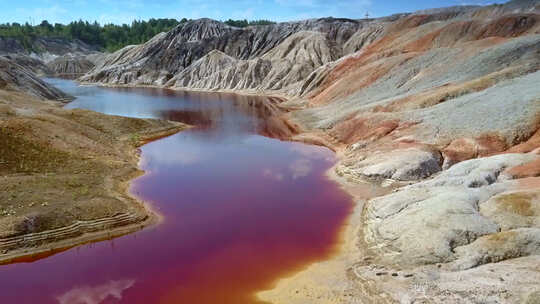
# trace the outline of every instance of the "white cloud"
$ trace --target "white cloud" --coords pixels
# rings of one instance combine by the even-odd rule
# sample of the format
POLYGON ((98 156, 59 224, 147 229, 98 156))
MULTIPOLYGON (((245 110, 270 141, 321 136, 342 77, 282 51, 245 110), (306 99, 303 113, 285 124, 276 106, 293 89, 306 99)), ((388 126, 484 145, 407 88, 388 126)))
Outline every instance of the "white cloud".
POLYGON ((289 7, 302 7, 307 9, 318 8, 326 8, 345 7, 349 9, 355 9, 359 7, 365 7, 373 5, 371 0, 336 0, 332 1, 316 0, 273 0, 279 5, 289 7))
POLYGON ((483 0, 485 1, 457 1, 457 4, 460 5, 464 6, 473 5, 479 5, 484 6, 493 4, 498 3, 505 2, 503 1, 487 1, 483 0))
POLYGON ((345 11, 347 16, 354 18, 362 18, 366 12, 370 9, 373 4, 371 0, 336 0, 332 1, 314 0, 274 0, 275 4, 289 11, 295 11, 294 15, 282 15, 277 18, 278 21, 283 21, 298 20, 331 16, 338 17, 343 16, 345 11))
POLYGON ((64 8, 58 5, 54 5, 49 7, 38 7, 30 9, 24 8, 16 8, 16 14, 24 17, 26 22, 27 20, 29 23, 38 24, 43 20, 58 20, 63 18, 68 11, 64 8))
POLYGON ((278 5, 287 6, 294 6, 299 7, 297 6, 310 7, 317 7, 318 5, 317 1, 313 0, 275 0, 275 1, 278 5))
POLYGON ((118 14, 101 14, 97 19, 97 21, 101 24, 107 24, 111 23, 118 24, 131 24, 133 20, 139 19, 135 14, 125 13, 120 13, 118 14))
POLYGON ((249 20, 254 19, 255 14, 253 8, 248 8, 244 10, 237 10, 232 13, 232 19, 247 19, 249 20))

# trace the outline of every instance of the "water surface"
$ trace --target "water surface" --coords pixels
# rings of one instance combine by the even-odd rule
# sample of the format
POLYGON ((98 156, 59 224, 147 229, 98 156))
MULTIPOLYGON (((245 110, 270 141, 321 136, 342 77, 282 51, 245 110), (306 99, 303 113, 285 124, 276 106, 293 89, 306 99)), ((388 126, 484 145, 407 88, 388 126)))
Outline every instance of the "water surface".
POLYGON ((336 185, 325 178, 324 173, 334 162, 334 155, 326 148, 279 140, 268 136, 279 136, 282 126, 272 117, 274 100, 225 94, 186 93, 167 90, 142 88, 120 89, 78 86, 71 81, 47 79, 78 98, 65 107, 89 109, 109 114, 146 118, 164 118, 194 124, 195 128, 143 145, 141 166, 147 173, 133 182, 131 191, 148 202, 166 218, 162 224, 120 238, 81 246, 32 262, 0 266, 0 303, 145 303, 230 304, 257 303, 254 293, 272 287, 276 280, 299 270, 312 262, 326 258, 331 254, 341 227, 351 208, 350 199, 336 185))

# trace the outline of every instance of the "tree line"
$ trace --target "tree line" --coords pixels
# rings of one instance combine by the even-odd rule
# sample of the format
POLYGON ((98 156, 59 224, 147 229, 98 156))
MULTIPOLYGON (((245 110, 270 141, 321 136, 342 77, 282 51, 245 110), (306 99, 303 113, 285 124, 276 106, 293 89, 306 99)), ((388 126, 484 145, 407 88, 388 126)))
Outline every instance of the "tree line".
MULTIPOLYGON (((188 19, 184 18, 180 20, 172 19, 150 19, 147 21, 140 21, 136 20, 129 24, 115 25, 117 24, 108 24, 102 25, 97 22, 89 23, 91 22, 81 20, 72 22, 66 25, 58 23, 52 24, 45 20, 37 25, 13 23, 8 23, 0 24, 0 36, 14 38, 20 41, 25 49, 32 51, 40 51, 38 50, 33 50, 33 42, 37 37, 64 38, 70 40, 77 39, 91 45, 106 51, 113 52, 127 45, 144 43, 160 32, 164 32, 168 31, 179 24, 188 22, 188 19)), ((224 22, 230 26, 242 27, 271 24, 275 22, 267 20, 256 20, 252 21, 244 20, 232 20, 230 19, 224 22)))
POLYGON ((124 24, 122 25, 110 24, 101 25, 96 22, 91 23, 81 20, 72 22, 66 25, 58 23, 52 24, 45 20, 38 25, 33 26, 28 23, 23 24, 13 23, 0 24, 0 36, 11 37, 19 40, 27 50, 32 50, 32 43, 36 37, 63 38, 70 40, 77 39, 90 45, 98 47, 108 51, 115 51, 127 45, 143 43, 162 31, 167 31, 182 22, 187 22, 186 18, 180 21, 173 19, 151 19, 147 21, 133 21, 130 25, 124 24))
POLYGON ((224 23, 231 26, 239 27, 243 28, 244 27, 251 26, 264 25, 275 24, 275 22, 268 20, 264 20, 266 19, 248 21, 247 19, 241 20, 234 20, 230 19, 224 22, 224 23))

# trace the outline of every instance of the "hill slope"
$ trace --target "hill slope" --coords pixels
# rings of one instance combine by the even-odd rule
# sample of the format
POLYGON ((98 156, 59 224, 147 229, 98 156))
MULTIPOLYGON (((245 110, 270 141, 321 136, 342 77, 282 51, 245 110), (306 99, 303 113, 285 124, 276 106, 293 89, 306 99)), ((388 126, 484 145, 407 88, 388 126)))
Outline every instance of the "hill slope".
POLYGON ((66 101, 71 99, 71 97, 54 87, 44 82, 31 71, 15 62, 11 57, 0 56, 0 89, 8 91, 14 91, 21 92, 43 99, 66 101))

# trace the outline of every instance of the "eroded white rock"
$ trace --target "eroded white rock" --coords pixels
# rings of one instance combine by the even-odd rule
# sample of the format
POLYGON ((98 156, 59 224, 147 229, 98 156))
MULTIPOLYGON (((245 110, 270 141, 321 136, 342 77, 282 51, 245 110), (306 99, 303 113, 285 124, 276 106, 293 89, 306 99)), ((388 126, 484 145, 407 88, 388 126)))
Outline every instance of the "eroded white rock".
POLYGON ((355 164, 355 171, 359 174, 370 178, 383 179, 391 179, 404 181, 419 180, 428 177, 441 170, 440 162, 441 160, 439 152, 426 151, 414 148, 409 149, 405 149, 387 152, 370 155, 365 159, 355 164))

